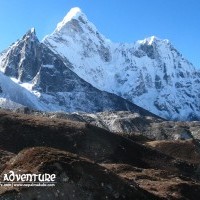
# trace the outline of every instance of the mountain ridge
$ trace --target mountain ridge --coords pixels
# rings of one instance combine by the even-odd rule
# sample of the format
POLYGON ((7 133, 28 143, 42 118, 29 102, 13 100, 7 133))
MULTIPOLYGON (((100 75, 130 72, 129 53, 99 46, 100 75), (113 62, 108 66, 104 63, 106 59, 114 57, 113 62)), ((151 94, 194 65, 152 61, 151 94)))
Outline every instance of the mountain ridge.
MULTIPOLYGON (((34 27, 28 31, 21 40, 19 40, 6 50, 0 54, 0 68, 3 73, 10 77, 18 84, 24 87, 32 93, 44 103, 48 105, 45 111, 49 110, 70 111, 83 111, 80 103, 73 109, 60 109, 59 101, 62 105, 69 104, 71 108, 78 102, 74 99, 79 99, 80 95, 74 97, 68 94, 64 94, 60 95, 61 89, 58 85, 63 84, 69 88, 73 88, 73 82, 72 77, 79 80, 85 81, 83 85, 88 83, 99 90, 114 94, 123 98, 165 119, 178 120, 200 120, 200 88, 199 84, 200 72, 176 50, 174 46, 167 39, 163 40, 153 36, 130 44, 124 43, 112 43, 111 40, 106 39, 88 19, 81 9, 76 7, 71 10, 57 26, 55 30, 52 34, 46 36, 41 42, 37 39, 34 27), (75 74, 68 80, 66 74, 75 74), (55 63, 54 59, 60 60, 56 63, 57 68, 53 67, 55 63)), ((101 109, 92 109, 92 104, 89 109, 84 109, 85 112, 104 111, 101 109)), ((85 92, 89 92, 88 88, 85 92)))
MULTIPOLYGON (((39 41, 36 35, 36 30, 32 28, 19 40, 11 46, 10 46, 8 50, 3 53, 0 62, 1 70, 11 82, 13 86, 20 94, 21 91, 16 89, 18 87, 25 87, 22 89, 30 94, 26 100, 19 98, 17 102, 32 109, 36 109, 44 111, 56 111, 73 112, 77 111, 88 112, 96 112, 110 110, 128 110, 137 112, 143 115, 152 115, 151 113, 114 94, 99 90, 94 87, 89 83, 80 78, 78 75, 71 70, 72 66, 70 62, 65 60, 65 64, 60 56, 60 55, 54 53, 44 44, 39 41), (33 105, 28 104, 27 102, 33 102, 33 105)), ((11 100, 15 100, 19 95, 16 93, 16 98, 13 97, 11 100)), ((4 93, 5 88, 3 88, 4 93)))
POLYGON ((129 44, 123 43, 113 43, 105 38, 87 18, 83 13, 65 23, 57 29, 51 34, 45 37, 42 41, 45 44, 53 51, 61 56, 65 62, 66 59, 72 63, 72 70, 82 78, 97 88, 106 91, 116 94, 166 119, 181 120, 195 120, 200 118, 200 114, 199 95, 200 89, 198 81, 200 77, 200 72, 176 50, 169 40, 162 40, 155 37, 152 37, 129 44))

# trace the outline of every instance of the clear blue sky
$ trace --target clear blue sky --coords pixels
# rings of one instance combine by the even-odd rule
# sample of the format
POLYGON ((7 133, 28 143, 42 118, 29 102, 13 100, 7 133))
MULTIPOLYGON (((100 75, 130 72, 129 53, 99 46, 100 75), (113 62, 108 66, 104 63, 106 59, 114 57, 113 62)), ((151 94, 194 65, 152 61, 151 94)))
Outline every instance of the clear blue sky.
POLYGON ((190 61, 196 66, 200 67, 200 0, 0 0, 0 51, 6 48, 12 43, 23 36, 28 29, 35 26, 39 39, 41 39, 46 35, 52 33, 58 22, 61 21, 68 11, 73 7, 80 7, 85 14, 87 15, 89 20, 94 23, 100 32, 113 41, 118 42, 133 42, 139 39, 154 35, 160 38, 169 39, 180 52, 190 61))

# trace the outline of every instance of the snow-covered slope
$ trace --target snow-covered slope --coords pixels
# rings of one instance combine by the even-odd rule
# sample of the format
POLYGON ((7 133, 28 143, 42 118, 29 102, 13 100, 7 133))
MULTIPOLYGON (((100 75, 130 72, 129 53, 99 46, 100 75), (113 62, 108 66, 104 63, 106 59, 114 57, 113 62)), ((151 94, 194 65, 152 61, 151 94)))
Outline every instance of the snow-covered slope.
POLYGON ((24 106, 30 107, 30 108, 38 110, 47 110, 44 104, 41 103, 36 96, 29 91, 24 88, 15 82, 10 78, 6 76, 1 72, 0 73, 0 107, 2 108, 11 109, 15 109, 20 108, 24 106))
POLYGON ((200 119, 200 72, 178 52, 168 40, 162 40, 153 36, 149 38, 130 44, 118 43, 113 43, 104 37, 91 22, 89 22, 85 14, 78 8, 73 8, 57 26, 54 32, 44 38, 43 43, 49 47, 55 53, 60 55, 65 63, 70 62, 70 69, 79 76, 99 89, 114 93, 129 100, 138 105, 162 117, 170 119, 189 120, 200 119))
POLYGON ((52 52, 45 44, 39 42, 34 29, 31 29, 19 40, 0 55, 0 69, 6 76, 0 73, 0 83, 2 82, 3 97, 8 100, 27 106, 31 108, 46 111, 65 111, 72 112, 76 111, 95 112, 113 110, 128 110, 137 112, 143 115, 152 115, 152 114, 128 101, 116 95, 96 89, 90 84, 82 79, 69 68, 72 69, 72 65, 66 58, 64 63, 61 57, 52 52), (9 84, 7 80, 10 80, 9 84))

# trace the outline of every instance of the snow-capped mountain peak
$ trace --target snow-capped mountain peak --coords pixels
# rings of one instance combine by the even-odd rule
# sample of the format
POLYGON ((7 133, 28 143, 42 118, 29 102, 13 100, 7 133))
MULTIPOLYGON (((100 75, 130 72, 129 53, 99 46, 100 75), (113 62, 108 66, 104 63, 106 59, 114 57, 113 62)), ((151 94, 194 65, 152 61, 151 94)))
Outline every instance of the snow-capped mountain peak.
POLYGON ((35 35, 36 35, 36 31, 34 27, 33 27, 26 33, 29 33, 35 35))
POLYGON ((90 112, 105 111, 128 110, 139 113, 143 115, 152 115, 152 114, 143 109, 120 97, 97 89, 87 82, 82 79, 75 73, 71 70, 72 66, 70 62, 65 59, 65 64, 60 55, 56 54, 52 51, 43 43, 39 42, 34 29, 31 29, 17 42, 1 55, 0 53, 0 68, 4 68, 4 74, 0 74, 0 106, 4 106, 4 107, 13 105, 18 108, 20 104, 35 109, 47 111, 62 111, 75 112, 79 111, 90 112))
POLYGON ((105 38, 87 18, 84 14, 78 12, 71 21, 67 16, 67 22, 60 30, 56 29, 52 34, 44 38, 43 42, 53 51, 61 56, 65 62, 65 60, 72 64, 72 70, 82 78, 96 87, 101 90, 108 91, 117 94, 154 113, 168 119, 180 119, 184 120, 194 118, 192 119, 200 118, 200 100, 198 96, 200 89, 198 82, 200 74, 191 63, 186 60, 174 47, 167 39, 160 39, 154 36, 136 42, 132 44, 119 43, 113 43, 105 38), (82 21, 82 14, 84 17, 82 21))
MULTIPOLYGON (((68 39, 72 38, 74 40, 78 41, 80 36, 82 40, 87 39, 85 40, 89 40, 92 42, 96 42, 98 41, 97 40, 101 42, 105 42, 104 41, 108 42, 111 40, 106 39, 98 30, 94 24, 88 20, 87 16, 82 12, 80 8, 76 7, 70 10, 61 22, 58 23, 56 28, 53 33, 57 35, 57 38, 63 40, 63 39, 68 41, 69 43, 68 39), (93 41, 95 39, 96 41, 93 41), (64 38, 61 37, 63 36, 64 38)), ((44 37, 43 41, 45 41, 46 38, 51 36, 52 35, 48 35, 44 37)))
POLYGON ((107 93, 102 93, 102 91, 113 93, 126 99, 142 107, 151 112, 164 118, 170 119, 189 120, 200 119, 200 71, 196 69, 193 65, 182 56, 168 40, 163 40, 153 36, 136 42, 131 44, 121 43, 113 43, 105 38, 97 29, 94 24, 89 21, 84 13, 78 8, 73 8, 58 25, 54 32, 44 38, 42 42, 38 41, 34 29, 29 30, 24 37, 13 45, 7 50, 0 54, 0 69, 8 76, 13 77, 24 84, 33 84, 31 90, 37 90, 40 95, 41 102, 48 107, 47 110, 55 110, 60 109, 70 111, 75 111, 80 110, 88 112, 109 109, 129 109, 128 103, 125 100, 122 107, 117 105, 122 101, 115 96, 116 100, 107 93))
POLYGON ((157 41, 160 40, 160 39, 155 36, 151 36, 151 37, 146 38, 142 40, 138 40, 138 43, 141 44, 145 44, 152 45, 152 43, 157 41))
POLYGON ((23 40, 30 40, 31 41, 38 40, 37 35, 36 37, 36 32, 35 28, 31 28, 31 29, 27 31, 27 33, 23 36, 23 40))
POLYGON ((39 41, 36 35, 36 32, 34 28, 31 28, 23 37, 14 44, 9 47, 8 51, 4 52, 5 53, 1 56, 0 63, 0 68, 2 72, 9 76, 17 79, 22 82, 27 82, 32 80, 36 75, 39 68, 40 64, 37 60, 38 55, 40 52, 39 41))
POLYGON ((144 44, 149 45, 151 45, 160 43, 161 45, 161 43, 166 45, 170 45, 171 44, 169 40, 167 39, 161 39, 156 36, 150 36, 152 37, 148 37, 142 40, 138 40, 137 43, 140 45, 146 45, 144 44))
POLYGON ((82 12, 80 8, 76 7, 75 7, 71 9, 67 14, 62 21, 57 24, 56 31, 60 31, 70 22, 74 20, 80 20, 85 23, 86 20, 87 22, 87 18, 86 15, 82 12))

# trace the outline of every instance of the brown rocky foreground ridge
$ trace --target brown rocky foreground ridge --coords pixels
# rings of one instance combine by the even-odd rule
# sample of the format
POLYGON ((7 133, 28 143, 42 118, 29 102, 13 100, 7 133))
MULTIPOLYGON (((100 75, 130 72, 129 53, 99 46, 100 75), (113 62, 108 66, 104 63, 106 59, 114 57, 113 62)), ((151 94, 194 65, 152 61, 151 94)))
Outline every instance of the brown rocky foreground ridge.
MULTIPOLYGON (((0 199, 5 200, 19 199, 20 200, 52 200, 57 199, 61 200, 72 199, 78 200, 119 199, 137 199, 141 200, 171 199, 175 199, 196 200, 200 199, 200 147, 197 139, 193 138, 186 140, 156 140, 143 136, 123 134, 118 134, 91 124, 83 120, 65 119, 38 116, 33 114, 29 115, 0 110, 0 170, 1 178, 11 170, 17 173, 55 173, 57 177, 55 187, 0 187, 0 199)), ((160 119, 155 122, 159 124, 168 123, 160 119)), ((167 133, 169 123, 167 128, 162 127, 167 133)), ((143 121, 150 119, 143 119, 143 121)))

